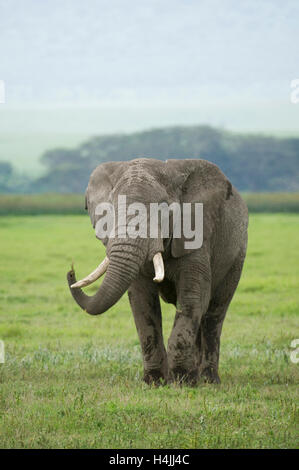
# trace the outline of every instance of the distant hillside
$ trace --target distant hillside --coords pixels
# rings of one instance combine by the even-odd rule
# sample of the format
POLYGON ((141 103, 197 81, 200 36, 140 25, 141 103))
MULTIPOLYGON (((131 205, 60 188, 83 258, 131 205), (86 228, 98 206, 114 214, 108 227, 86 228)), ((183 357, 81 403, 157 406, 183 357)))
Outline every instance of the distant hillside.
MULTIPOLYGON (((207 126, 197 126, 195 127, 175 127, 158 129, 126 135, 112 135, 93 138, 73 149, 61 148, 50 150, 43 154, 41 161, 46 168, 46 172, 41 178, 31 181, 23 187, 22 192, 35 193, 47 192, 80 193, 85 190, 91 172, 98 164, 108 161, 119 161, 142 157, 147 157, 160 159, 181 158, 202 158, 216 163, 236 187, 242 191, 254 192, 263 191, 299 191, 299 138, 280 138, 257 135, 242 135, 220 130, 207 126)), ((15 192, 8 183, 2 183, 2 192, 15 192)))

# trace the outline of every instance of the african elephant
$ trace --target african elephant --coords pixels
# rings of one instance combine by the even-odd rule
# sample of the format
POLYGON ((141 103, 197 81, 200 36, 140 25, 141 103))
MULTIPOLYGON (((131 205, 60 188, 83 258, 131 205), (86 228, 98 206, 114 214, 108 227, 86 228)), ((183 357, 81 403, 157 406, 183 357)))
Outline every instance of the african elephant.
POLYGON ((130 161, 102 163, 92 172, 86 193, 86 206, 94 229, 99 219, 96 208, 99 203, 109 201, 119 212, 118 195, 126 195, 128 201, 139 202, 148 207, 150 203, 182 204, 199 202, 203 204, 203 238, 201 247, 196 249, 186 248, 184 233, 175 238, 169 220, 170 231, 167 238, 160 232, 156 238, 119 236, 102 238, 107 256, 97 269, 84 279, 77 282, 73 268, 67 275, 68 284, 73 297, 80 307, 91 315, 100 315, 114 305, 127 290, 141 346, 144 366, 144 382, 151 383, 179 382, 194 385, 201 379, 211 383, 220 383, 218 372, 220 339, 224 318, 239 281, 246 252, 247 242, 248 210, 240 195, 216 165, 201 159, 168 160, 164 161, 148 158, 141 158, 130 161), (176 315, 166 351, 163 340, 161 312, 159 296, 165 301, 176 306, 176 315), (87 296, 81 289, 105 273, 105 278, 94 296, 87 296))

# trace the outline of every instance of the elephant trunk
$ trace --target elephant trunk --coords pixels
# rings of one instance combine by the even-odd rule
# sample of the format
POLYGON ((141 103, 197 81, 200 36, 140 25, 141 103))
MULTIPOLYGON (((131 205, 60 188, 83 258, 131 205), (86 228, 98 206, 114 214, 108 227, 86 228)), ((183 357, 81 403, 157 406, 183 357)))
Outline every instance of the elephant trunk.
POLYGON ((104 280, 95 295, 91 296, 86 295, 80 288, 70 288, 76 281, 74 270, 69 271, 67 275, 68 284, 73 297, 80 307, 88 313, 92 315, 98 315, 103 313, 115 304, 126 291, 132 282, 138 275, 141 266, 143 262, 142 251, 138 249, 138 245, 126 247, 122 244, 118 244, 113 246, 111 250, 109 264, 104 280))

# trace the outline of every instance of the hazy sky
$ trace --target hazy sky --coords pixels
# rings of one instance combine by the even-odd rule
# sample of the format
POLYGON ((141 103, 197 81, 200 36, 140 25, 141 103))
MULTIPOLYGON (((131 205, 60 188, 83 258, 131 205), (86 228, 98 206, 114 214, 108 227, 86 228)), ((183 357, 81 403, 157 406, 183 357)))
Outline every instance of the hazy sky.
MULTIPOLYGON (((299 77, 299 0, 206 0, 87 0, 0 0, 0 78, 6 83, 6 102, 5 107, 42 106, 95 106, 101 108, 142 108, 151 110, 151 123, 160 123, 160 116, 166 113, 170 123, 208 122, 233 128, 259 129, 262 125, 266 128, 275 129, 299 128, 299 105, 290 104, 290 81, 299 77)), ((125 115, 117 124, 117 130, 127 129, 125 115)))

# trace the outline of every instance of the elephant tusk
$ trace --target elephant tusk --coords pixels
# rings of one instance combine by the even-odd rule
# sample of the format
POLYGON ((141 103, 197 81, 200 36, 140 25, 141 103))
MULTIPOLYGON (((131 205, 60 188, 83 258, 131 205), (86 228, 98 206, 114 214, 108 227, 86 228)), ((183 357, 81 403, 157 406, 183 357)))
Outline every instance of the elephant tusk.
POLYGON ((155 276, 153 279, 153 281, 159 283, 163 281, 164 277, 164 265, 162 256, 161 252, 157 252, 153 258, 153 262, 155 271, 155 276))
POLYGON ((103 275, 106 271, 108 267, 109 263, 109 259, 110 258, 106 257, 105 258, 99 266, 85 278, 71 285, 71 288, 77 288, 86 286, 91 284, 94 282, 103 275))

